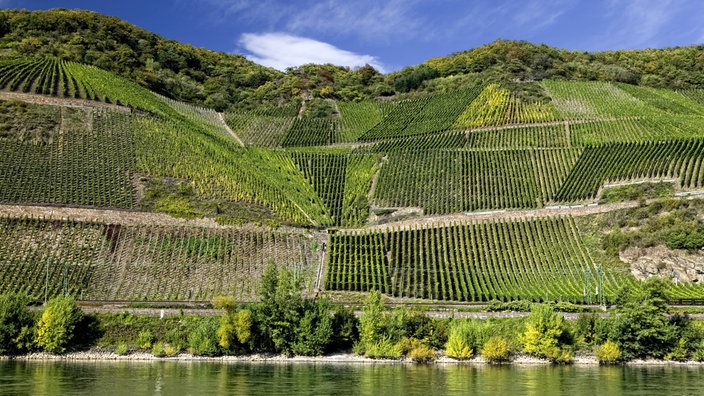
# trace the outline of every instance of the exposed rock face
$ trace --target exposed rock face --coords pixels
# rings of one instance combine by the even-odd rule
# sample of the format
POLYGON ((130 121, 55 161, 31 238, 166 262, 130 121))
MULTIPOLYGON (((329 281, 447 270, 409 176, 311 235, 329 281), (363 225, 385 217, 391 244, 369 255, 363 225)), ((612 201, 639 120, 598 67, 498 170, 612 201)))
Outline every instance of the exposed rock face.
POLYGON ((699 283, 704 282, 704 252, 698 251, 693 253, 682 250, 671 250, 664 246, 658 246, 649 248, 628 248, 620 254, 621 260, 629 264, 631 268, 631 272, 637 279, 644 280, 653 276, 668 278, 677 283, 699 283))

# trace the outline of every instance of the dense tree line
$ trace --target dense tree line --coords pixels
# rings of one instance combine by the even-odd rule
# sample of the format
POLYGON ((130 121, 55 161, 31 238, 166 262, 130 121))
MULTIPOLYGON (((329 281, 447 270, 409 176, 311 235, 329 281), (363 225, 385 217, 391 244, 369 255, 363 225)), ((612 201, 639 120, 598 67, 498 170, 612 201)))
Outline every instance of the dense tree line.
MULTIPOLYGON (((511 83, 549 79, 612 81, 658 87, 679 88, 700 87, 704 85, 704 45, 672 48, 599 52, 572 51, 520 41, 501 40, 466 51, 428 60, 422 64, 384 75, 368 65, 357 69, 332 65, 304 65, 282 72, 256 64, 239 55, 212 51, 169 40, 118 19, 88 11, 56 9, 48 11, 0 10, 0 45, 6 52, 29 56, 50 56, 93 65, 133 80, 150 89, 175 99, 220 110, 232 107, 245 108, 302 101, 317 97, 349 101, 396 95, 404 96, 436 91, 444 91, 493 82, 511 83)), ((525 99, 542 99, 540 93, 525 99)))
MULTIPOLYGON (((637 288, 625 287, 619 292, 615 306, 605 318, 593 313, 583 313, 576 321, 568 321, 556 309, 570 308, 570 304, 525 304, 531 314, 522 318, 500 319, 437 319, 429 317, 423 311, 402 307, 386 310, 380 291, 370 291, 358 319, 350 309, 333 305, 326 299, 306 299, 301 296, 301 288, 295 273, 272 266, 264 274, 258 303, 239 305, 226 296, 216 299, 213 304, 224 312, 221 317, 178 316, 162 318, 121 314, 84 315, 73 298, 61 296, 48 301, 40 314, 27 311, 28 297, 21 294, 0 295, 0 355, 11 355, 35 351, 58 353, 90 347, 106 347, 122 355, 137 351, 148 351, 157 356, 171 356, 184 351, 200 356, 237 355, 257 353, 315 356, 333 352, 351 352, 373 358, 407 358, 417 362, 433 361, 441 354, 460 360, 479 355, 489 362, 509 361, 515 353, 523 353, 557 363, 570 363, 575 352, 592 352, 600 362, 609 364, 639 358, 651 358, 680 361, 691 360, 704 361, 704 324, 681 314, 670 314, 664 298, 665 281, 654 277, 637 288)), ((508 304, 514 308, 523 304, 514 302, 508 304)), ((501 303, 490 304, 496 310, 501 303)))

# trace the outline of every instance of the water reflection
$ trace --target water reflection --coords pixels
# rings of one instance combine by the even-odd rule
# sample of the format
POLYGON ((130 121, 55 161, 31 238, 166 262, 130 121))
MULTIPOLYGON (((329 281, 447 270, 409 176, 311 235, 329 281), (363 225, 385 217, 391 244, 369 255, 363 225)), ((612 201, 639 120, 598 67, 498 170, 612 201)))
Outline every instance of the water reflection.
POLYGON ((392 396, 397 395, 469 394, 478 395, 534 395, 538 396, 595 394, 612 395, 693 395, 704 394, 704 381, 700 380, 704 368, 696 366, 616 367, 567 366, 563 367, 532 366, 436 365, 423 366, 388 364, 299 364, 180 362, 38 362, 4 361, 0 363, 0 394, 27 395, 200 395, 204 394, 227 395, 338 395, 343 394, 392 396))

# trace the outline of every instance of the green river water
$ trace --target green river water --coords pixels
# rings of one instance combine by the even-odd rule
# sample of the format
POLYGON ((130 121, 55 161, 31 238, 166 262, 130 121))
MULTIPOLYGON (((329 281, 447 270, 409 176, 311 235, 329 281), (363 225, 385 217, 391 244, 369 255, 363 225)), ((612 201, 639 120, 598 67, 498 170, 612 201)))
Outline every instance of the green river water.
POLYGON ((704 395, 704 366, 645 366, 641 367, 547 366, 430 365, 424 366, 392 364, 226 363, 198 362, 125 362, 1 361, 0 366, 0 395, 126 395, 130 396, 149 395, 432 395, 458 394, 485 395, 534 395, 539 396, 564 395, 704 395))

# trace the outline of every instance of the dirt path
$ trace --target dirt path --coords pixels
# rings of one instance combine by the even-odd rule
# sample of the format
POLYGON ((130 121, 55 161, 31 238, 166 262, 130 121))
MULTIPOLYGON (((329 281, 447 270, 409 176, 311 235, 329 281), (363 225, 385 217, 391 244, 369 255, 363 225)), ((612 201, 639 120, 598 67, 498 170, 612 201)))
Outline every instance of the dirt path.
POLYGON ((224 113, 217 113, 224 127, 234 139, 238 142, 241 147, 245 147, 244 143, 239 137, 229 126, 225 121, 223 114, 224 113))
POLYGON ((80 221, 94 221, 108 223, 130 225, 154 225, 177 226, 196 226, 214 228, 223 228, 211 219, 185 219, 175 218, 165 214, 129 211, 98 209, 43 206, 0 205, 0 216, 19 217, 27 216, 57 219, 70 219, 80 221))
POLYGON ((89 108, 106 109, 124 112, 131 112, 130 108, 123 106, 101 102, 81 99, 56 97, 33 94, 13 92, 4 91, 0 91, 0 99, 5 100, 14 100, 29 103, 48 105, 59 106, 85 108, 89 108))
MULTIPOLYGON (((4 205, 0 204, 0 216, 19 217, 27 216, 57 219, 70 219, 80 221, 94 221, 117 224, 134 225, 195 226, 213 228, 227 228, 218 224, 212 219, 207 218, 195 219, 187 219, 175 218, 165 214, 144 212, 100 209, 42 206, 32 206, 4 205)), ((423 227, 438 225, 446 225, 455 222, 463 222, 473 220, 519 219, 568 215, 579 216, 608 212, 621 209, 637 207, 640 202, 632 201, 620 203, 600 205, 563 206, 549 207, 540 209, 460 213, 425 217, 405 220, 370 226, 360 229, 347 229, 339 231, 345 233, 367 230, 385 230, 394 228, 423 227)))
POLYGON ((351 229, 341 230, 342 233, 352 233, 367 230, 384 230, 400 228, 425 227, 440 225, 447 225, 456 222, 465 222, 473 220, 521 219, 570 215, 571 216, 582 216, 613 211, 621 209, 637 207, 640 202, 634 201, 600 205, 593 204, 585 205, 576 205, 552 206, 539 209, 519 210, 504 210, 494 211, 457 213, 445 215, 429 216, 386 223, 384 224, 368 226, 362 229, 351 229))

